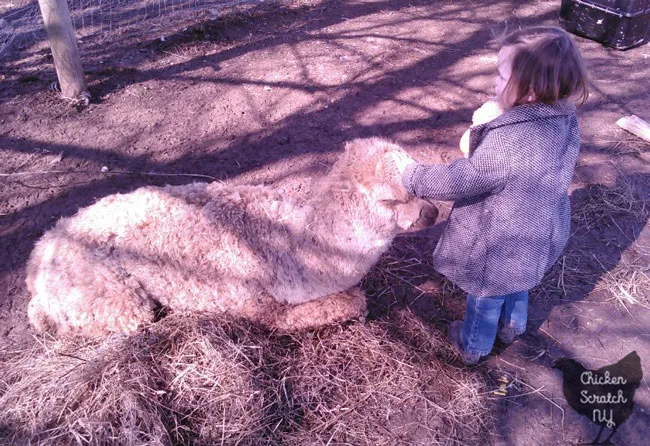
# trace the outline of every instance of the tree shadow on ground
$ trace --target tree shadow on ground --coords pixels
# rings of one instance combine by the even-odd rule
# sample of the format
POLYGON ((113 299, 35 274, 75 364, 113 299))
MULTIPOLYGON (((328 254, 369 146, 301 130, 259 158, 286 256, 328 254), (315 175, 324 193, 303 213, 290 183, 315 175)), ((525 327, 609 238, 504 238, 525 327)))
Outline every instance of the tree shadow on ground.
MULTIPOLYGON (((543 283, 531 292, 531 305, 529 317, 529 331, 535 333, 542 329, 556 306, 581 301, 593 295, 595 299, 612 298, 607 294, 620 286, 627 287, 626 276, 634 272, 634 265, 627 266, 635 254, 633 248, 630 253, 625 252, 634 244, 645 227, 650 217, 650 209, 648 200, 650 175, 643 173, 621 173, 612 185, 590 184, 575 190, 571 195, 573 213, 572 218, 573 229, 568 243, 562 255, 552 270, 548 272, 543 283)), ((638 295, 640 303, 649 297, 638 295)))
MULTIPOLYGON (((472 50, 483 48, 492 35, 490 27, 499 25, 503 17, 496 17, 490 23, 478 18, 472 24, 481 26, 479 31, 467 34, 459 43, 441 44, 438 51, 407 68, 391 69, 381 61, 374 65, 385 70, 385 76, 343 84, 347 91, 324 108, 314 111, 302 110, 294 113, 273 129, 238 135, 221 150, 211 150, 221 142, 211 135, 203 142, 198 153, 189 150, 172 162, 158 162, 147 156, 137 156, 82 144, 56 145, 12 136, 5 148, 18 153, 30 153, 44 146, 70 154, 63 164, 67 167, 92 169, 108 163, 120 169, 177 173, 193 172, 221 179, 232 178, 294 156, 309 153, 322 155, 341 148, 344 141, 361 136, 396 137, 404 132, 451 128, 469 120, 473 106, 452 104, 450 111, 425 110, 426 117, 367 125, 357 122, 355 117, 375 107, 386 97, 395 97, 407 87, 426 85, 444 76, 447 67, 461 60, 472 50)), ((336 17, 316 8, 300 10, 294 18, 284 20, 282 11, 253 18, 254 24, 226 32, 223 50, 169 66, 139 70, 137 54, 143 54, 139 61, 152 61, 163 52, 190 43, 219 38, 219 23, 212 21, 203 25, 204 31, 180 32, 165 43, 157 40, 117 46, 92 53, 93 63, 133 55, 126 70, 118 65, 107 69, 90 65, 89 82, 100 98, 122 90, 125 86, 160 79, 176 82, 197 82, 241 86, 259 82, 243 77, 221 78, 216 75, 202 79, 192 75, 192 71, 215 68, 255 51, 320 39, 358 39, 359 35, 325 35, 321 33, 325 28, 387 9, 395 11, 414 5, 426 6, 431 2, 386 1, 363 5, 334 2, 328 7, 338 10, 336 17), (246 42, 246 37, 261 21, 275 21, 287 25, 287 33, 260 36, 246 42), (296 22, 302 18, 306 24, 296 22)), ((125 192, 146 184, 179 184, 192 181, 188 178, 118 175, 97 179, 97 175, 62 177, 58 185, 43 185, 45 192, 36 194, 1 218, 0 249, 4 253, 0 265, 0 275, 4 298, 10 300, 18 293, 25 293, 23 271, 25 262, 37 237, 59 217, 69 215, 107 194, 125 192), (57 194, 62 187, 66 194, 57 194), (73 181, 84 183, 72 186, 73 181)), ((445 330, 448 322, 463 316, 462 292, 432 273, 429 260, 443 223, 422 233, 400 237, 392 250, 365 281, 373 316, 379 317, 394 307, 410 307, 425 321, 445 330)), ((601 258, 602 245, 595 243, 604 233, 615 236, 617 220, 610 226, 602 221, 585 233, 574 233, 570 247, 576 254, 574 267, 588 266, 594 277, 575 276, 581 281, 575 301, 587 297, 601 277, 614 268, 628 244, 605 246, 609 259, 601 258)), ((543 347, 551 344, 536 334, 554 307, 563 303, 566 296, 555 291, 551 300, 540 299, 538 290, 533 297, 533 307, 540 302, 540 310, 533 309, 530 331, 533 340, 543 347)), ((312 94, 331 94, 335 90, 316 84, 306 76, 301 83, 271 83, 272 87, 296 89, 312 94)), ((619 190, 588 186, 575 192, 572 198, 581 202, 596 194, 607 195, 619 190)), ((448 20, 474 2, 468 2, 431 14, 431 20, 448 20)), ((22 183, 7 183, 7 194, 31 189, 35 185, 21 178, 22 183)), ((554 12, 521 20, 523 25, 554 20, 554 12)), ((630 222, 623 226, 633 241, 643 226, 630 222)), ((392 37, 377 28, 366 30, 361 36, 392 37)), ((16 99, 17 92, 7 87, 1 99, 16 99)), ((440 144, 431 136, 424 136, 420 142, 433 145, 440 144)), ((635 181, 648 183, 647 176, 637 175, 635 181)), ((487 7, 508 2, 485 2, 480 7, 487 7)), ((629 97, 622 95, 613 99, 624 103, 629 97)), ((456 86, 460 89, 465 87, 460 81, 456 86)), ((551 282, 559 277, 556 270, 551 282)))
MULTIPOLYGON (((341 149, 344 142, 359 137, 378 136, 391 137, 405 131, 438 129, 448 127, 465 120, 470 108, 460 108, 442 113, 427 110, 427 116, 416 120, 364 125, 358 125, 350 118, 373 107, 386 97, 393 97, 408 86, 433 82, 448 66, 465 57, 465 51, 482 46, 492 36, 489 27, 482 27, 478 31, 469 33, 460 42, 441 46, 438 52, 407 67, 394 70, 378 78, 346 85, 347 93, 323 108, 312 111, 298 111, 287 118, 276 128, 238 136, 218 152, 189 150, 171 162, 158 162, 151 160, 150 155, 135 156, 98 147, 69 144, 62 145, 7 136, 4 149, 17 153, 31 153, 41 147, 66 153, 66 162, 77 170, 110 164, 117 169, 146 172, 165 172, 175 174, 190 172, 222 179, 231 178, 287 158, 308 153, 322 154, 341 149)), ((118 176, 94 180, 88 174, 86 183, 68 188, 63 196, 42 199, 2 216, 2 232, 0 236, 0 249, 13 253, 0 264, 2 275, 23 265, 35 238, 52 223, 55 217, 69 215, 79 208, 106 194, 126 191, 147 184, 183 183, 192 180, 177 178, 118 176)), ((214 66, 227 59, 241 57, 251 51, 287 43, 287 35, 261 37, 261 42, 250 43, 167 68, 153 69, 141 74, 138 80, 155 79, 177 80, 185 70, 191 71, 204 66, 214 66)), ((395 11, 412 6, 411 2, 386 2, 375 4, 342 4, 340 10, 322 20, 307 19, 308 27, 289 37, 292 45, 307 39, 326 38, 322 36, 310 37, 306 31, 316 31, 352 18, 365 16, 387 8, 395 11)), ((457 12, 457 6, 447 11, 438 11, 436 18, 442 20, 453 17, 457 12)), ((9 191, 21 185, 22 177, 17 181, 7 179, 9 191)), ((203 143, 204 148, 218 143, 217 139, 207 138, 203 143)), ((135 143, 135 136, 123 142, 123 147, 135 143)), ((129 48, 118 46, 111 51, 129 52, 129 48)), ((313 89, 306 80, 299 88, 313 89)), ((270 20, 273 16, 253 17, 257 20, 270 20)), ((323 11, 313 12, 317 18, 323 11)), ((241 85, 244 81, 232 80, 241 85)), ((376 32, 371 27, 367 33, 376 32)))
MULTIPOLYGON (((150 79, 182 80, 185 72, 196 70, 201 67, 218 68, 220 64, 248 53, 276 47, 282 45, 295 45, 301 42, 336 39, 337 35, 323 32, 326 28, 379 12, 398 12, 405 9, 431 4, 425 0, 417 0, 412 2, 384 0, 379 2, 363 3, 336 1, 313 5, 294 5, 277 2, 256 4, 252 3, 243 11, 236 10, 223 13, 217 18, 197 23, 183 23, 149 36, 142 26, 126 35, 118 29, 123 25, 128 24, 130 16, 146 12, 147 5, 133 9, 131 4, 124 3, 120 5, 126 11, 117 14, 114 33, 118 36, 116 45, 99 34, 87 36, 81 49, 82 61, 91 93, 97 98, 101 98, 114 91, 134 83, 140 83, 150 79), (138 67, 141 63, 154 61, 190 46, 208 42, 220 49, 214 54, 197 56, 183 62, 156 68, 142 69, 138 67), (167 34, 161 39, 160 32, 167 34)), ((46 39, 45 32, 40 28, 25 26, 28 30, 17 33, 16 41, 24 41, 19 48, 4 54, 6 76, 17 75, 25 68, 48 73, 49 78, 42 83, 46 85, 55 80, 52 61, 47 49, 38 50, 36 60, 24 57, 32 47, 46 39)), ((442 21, 457 18, 464 9, 463 5, 446 5, 430 16, 442 21)), ((33 6, 26 6, 7 13, 3 17, 17 17, 34 15, 33 6)), ((7 88, 1 98, 9 101, 15 97, 15 89, 7 88)), ((504 3, 497 0, 490 0, 482 6, 487 7, 504 3)), ((349 36, 348 40, 364 36, 349 36)), ((32 79, 28 81, 38 83, 40 79, 32 79)), ((372 34, 372 28, 367 28, 367 32, 372 34)), ((418 17, 411 20, 422 19, 427 17, 418 17)), ((482 42, 490 40, 488 35, 482 42)), ((1 83, 10 83, 0 79, 1 83)))

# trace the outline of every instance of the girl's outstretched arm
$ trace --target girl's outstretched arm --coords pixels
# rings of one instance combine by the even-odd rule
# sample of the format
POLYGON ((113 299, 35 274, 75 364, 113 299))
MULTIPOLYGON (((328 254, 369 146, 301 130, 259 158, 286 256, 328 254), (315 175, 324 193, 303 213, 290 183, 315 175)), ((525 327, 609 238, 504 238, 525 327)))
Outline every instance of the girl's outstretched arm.
POLYGON ((439 200, 448 200, 452 201, 491 192, 499 189, 506 183, 510 170, 508 152, 503 143, 498 140, 498 132, 491 132, 470 158, 466 159, 458 159, 447 165, 423 165, 416 163, 411 163, 405 167, 402 180, 405 187, 414 196, 439 200))

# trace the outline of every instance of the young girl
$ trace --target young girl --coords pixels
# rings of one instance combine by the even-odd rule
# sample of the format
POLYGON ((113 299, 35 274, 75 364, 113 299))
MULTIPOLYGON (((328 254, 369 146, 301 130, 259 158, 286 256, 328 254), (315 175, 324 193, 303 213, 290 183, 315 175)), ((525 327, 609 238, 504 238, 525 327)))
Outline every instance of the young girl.
POLYGON ((504 111, 497 118, 471 128, 468 158, 456 160, 448 165, 420 165, 405 157, 394 160, 402 172, 404 186, 415 196, 441 200, 454 200, 454 205, 445 230, 434 253, 434 267, 468 293, 465 320, 453 322, 449 328, 449 338, 466 364, 474 364, 491 351, 497 335, 507 345, 526 330, 528 290, 540 283, 544 274, 559 257, 569 235, 570 207, 568 192, 579 151, 580 135, 574 106, 569 100, 585 101, 588 95, 584 65, 578 50, 566 32, 556 27, 536 27, 512 33, 502 40, 497 62, 496 91, 498 106, 487 109, 504 111))

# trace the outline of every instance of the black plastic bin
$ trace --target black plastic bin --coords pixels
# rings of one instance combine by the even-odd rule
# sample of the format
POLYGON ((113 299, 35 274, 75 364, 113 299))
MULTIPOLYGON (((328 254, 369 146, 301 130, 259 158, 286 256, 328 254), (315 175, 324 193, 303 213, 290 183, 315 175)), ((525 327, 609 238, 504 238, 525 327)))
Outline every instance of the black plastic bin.
POLYGON ((563 28, 570 32, 596 41, 617 49, 626 49, 637 46, 647 42, 650 29, 650 0, 561 0, 560 23, 563 28))

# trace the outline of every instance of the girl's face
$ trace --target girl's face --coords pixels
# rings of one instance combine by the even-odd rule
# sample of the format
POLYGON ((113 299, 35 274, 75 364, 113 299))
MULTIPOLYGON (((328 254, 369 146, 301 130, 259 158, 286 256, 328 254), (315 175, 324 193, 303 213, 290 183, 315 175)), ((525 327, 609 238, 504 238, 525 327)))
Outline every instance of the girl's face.
POLYGON ((506 46, 501 48, 498 54, 497 67, 497 74, 495 78, 496 97, 500 105, 505 109, 511 108, 515 101, 515 97, 514 89, 510 89, 510 93, 504 91, 507 84, 510 79, 512 71, 512 59, 515 52, 515 46, 506 46))

